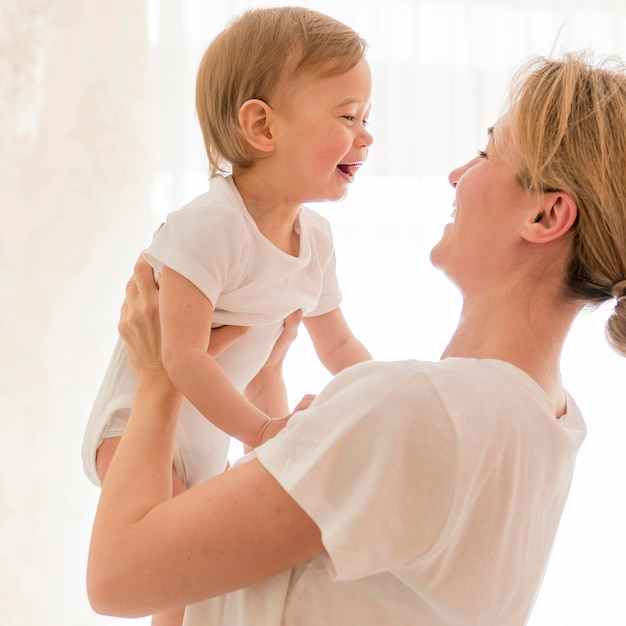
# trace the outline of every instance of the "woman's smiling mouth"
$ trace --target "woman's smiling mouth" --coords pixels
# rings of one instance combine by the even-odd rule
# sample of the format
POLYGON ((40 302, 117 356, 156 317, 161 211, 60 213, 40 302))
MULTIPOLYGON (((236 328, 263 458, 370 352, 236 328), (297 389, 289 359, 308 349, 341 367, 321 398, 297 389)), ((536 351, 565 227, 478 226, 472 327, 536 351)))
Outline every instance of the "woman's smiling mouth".
POLYGON ((353 179, 358 169, 363 165, 362 161, 359 162, 339 164, 338 163, 337 167, 344 176, 351 180, 353 179))

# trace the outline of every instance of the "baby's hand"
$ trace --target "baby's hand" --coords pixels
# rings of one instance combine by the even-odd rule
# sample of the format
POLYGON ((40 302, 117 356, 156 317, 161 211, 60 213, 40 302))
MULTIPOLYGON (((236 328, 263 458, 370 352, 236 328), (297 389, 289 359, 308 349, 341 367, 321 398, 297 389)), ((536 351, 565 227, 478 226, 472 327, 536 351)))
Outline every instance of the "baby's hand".
POLYGON ((271 418, 267 420, 260 435, 260 441, 259 446, 263 443, 276 436, 287 424, 291 416, 291 415, 285 417, 279 418, 271 418))

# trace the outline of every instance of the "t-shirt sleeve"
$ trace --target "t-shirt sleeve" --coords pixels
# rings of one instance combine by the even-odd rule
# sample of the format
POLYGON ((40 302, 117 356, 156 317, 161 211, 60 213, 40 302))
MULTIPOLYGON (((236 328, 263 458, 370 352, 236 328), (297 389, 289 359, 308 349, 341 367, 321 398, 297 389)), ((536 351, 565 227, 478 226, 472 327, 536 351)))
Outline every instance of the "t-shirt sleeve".
POLYGON ((430 381, 406 362, 370 363, 356 365, 343 371, 319 395, 309 409, 295 415, 281 434, 256 450, 259 461, 315 522, 321 531, 330 575, 337 580, 357 579, 397 568, 426 554, 441 533, 452 501, 457 463, 454 430, 430 381))
POLYGON ((161 271, 163 266, 169 267, 189 280, 215 305, 220 294, 227 291, 235 278, 233 274, 245 265, 242 261, 245 255, 244 238, 240 233, 241 226, 236 218, 221 211, 208 211, 200 204, 196 206, 191 205, 169 214, 165 223, 144 253, 145 258, 157 271, 161 271))

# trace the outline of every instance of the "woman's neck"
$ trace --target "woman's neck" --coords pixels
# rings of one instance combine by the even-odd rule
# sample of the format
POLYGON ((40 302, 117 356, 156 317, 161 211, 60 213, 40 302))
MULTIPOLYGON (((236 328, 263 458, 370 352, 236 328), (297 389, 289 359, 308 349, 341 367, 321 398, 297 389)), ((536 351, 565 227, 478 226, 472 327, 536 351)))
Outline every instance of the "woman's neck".
POLYGON ((553 403, 555 415, 559 417, 566 411, 565 396, 560 373, 560 361, 562 349, 573 320, 580 309, 580 305, 561 301, 546 307, 545 293, 537 297, 524 299, 501 299, 500 303, 485 299, 476 304, 465 302, 457 328, 441 358, 462 357, 484 359, 496 359, 508 362, 525 372, 541 386, 553 403))

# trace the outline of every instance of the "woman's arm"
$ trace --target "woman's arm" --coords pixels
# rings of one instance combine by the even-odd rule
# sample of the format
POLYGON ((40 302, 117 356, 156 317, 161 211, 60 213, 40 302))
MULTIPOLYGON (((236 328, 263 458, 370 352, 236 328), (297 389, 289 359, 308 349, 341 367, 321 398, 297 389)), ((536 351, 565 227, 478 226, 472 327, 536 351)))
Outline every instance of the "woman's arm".
MULTIPOLYGON (((219 355, 227 348, 242 337, 248 331, 248 327, 234 326, 223 326, 212 331, 210 337, 209 354, 214 357, 219 355)), ((99 447, 96 454, 96 467, 101 486, 120 441, 121 437, 112 437, 104 440, 99 447)), ((183 621, 184 607, 182 607, 154 615, 151 622, 152 626, 181 626, 183 621)), ((291 323, 286 326, 285 331, 277 343, 277 346, 273 352, 274 358, 269 361, 268 365, 272 371, 277 362, 275 352, 282 353, 287 351, 289 341, 283 349, 277 350, 285 341, 284 335, 294 330, 291 323)), ((172 469, 172 497, 184 492, 185 487, 173 467, 172 469)), ((288 411, 286 410, 278 415, 286 415, 288 411)))
POLYGON ((319 529, 256 459, 218 476, 166 502, 143 493, 143 488, 157 485, 159 478, 116 485, 111 479, 118 459, 123 463, 123 445, 119 452, 112 465, 95 520, 89 559, 87 585, 91 604, 97 612, 127 617, 146 615, 189 604, 264 580, 311 558, 323 551, 319 529))
POLYGON ((260 581, 311 558, 323 551, 319 530, 312 520, 255 459, 172 498, 172 462, 175 434, 182 396, 172 384, 162 366, 158 313, 158 297, 149 266, 141 259, 136 266, 135 278, 127 288, 127 301, 122 309, 120 332, 127 345, 129 357, 138 379, 133 407, 125 433, 108 469, 94 523, 87 572, 87 586, 91 604, 97 612, 129 617, 151 614, 188 604, 260 581))
POLYGON ((276 424, 270 424, 268 416, 256 408, 237 391, 221 368, 207 350, 210 339, 213 308, 211 303, 198 288, 185 278, 171 269, 164 267, 159 280, 159 295, 163 350, 163 363, 168 374, 174 384, 204 416, 219 428, 250 446, 255 447, 263 441, 268 427, 276 428, 276 424))
MULTIPOLYGON (((96 465, 101 485, 102 484, 121 438, 119 437, 112 437, 104 440, 98 449, 96 456, 96 465)), ((151 626, 181 626, 183 621, 185 607, 179 607, 164 612, 153 615, 151 622, 151 626)), ((172 496, 177 495, 185 490, 184 485, 172 467, 172 496)))
POLYGON ((252 404, 269 416, 274 418, 283 417, 289 413, 288 399, 283 377, 283 363, 289 348, 297 336, 298 327, 302 318, 301 310, 297 310, 288 316, 284 321, 284 325, 281 334, 275 343, 269 357, 262 368, 246 387, 244 395, 252 404))
POLYGON ((339 307, 337 308, 325 314, 313 317, 304 318, 303 322, 310 336, 318 356, 323 365, 333 374, 337 373, 347 367, 373 358, 363 345, 352 333, 339 307))

